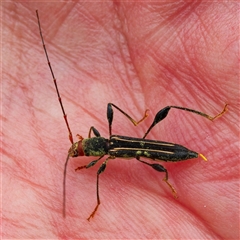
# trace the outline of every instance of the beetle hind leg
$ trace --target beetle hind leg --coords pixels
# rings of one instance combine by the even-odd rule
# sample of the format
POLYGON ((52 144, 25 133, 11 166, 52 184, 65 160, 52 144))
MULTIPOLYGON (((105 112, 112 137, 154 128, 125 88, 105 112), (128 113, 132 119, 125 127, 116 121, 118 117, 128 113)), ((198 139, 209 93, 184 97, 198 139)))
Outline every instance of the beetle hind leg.
POLYGON ((165 182, 166 182, 166 183, 170 188, 175 199, 176 198, 177 199, 178 198, 177 193, 173 186, 169 183, 167 178, 166 177, 162 180, 165 182))
POLYGON ((165 181, 166 183, 169 187, 171 189, 172 193, 176 199, 177 197, 178 199, 177 193, 173 186, 168 182, 168 173, 167 169, 162 166, 163 165, 157 164, 151 164, 147 162, 140 160, 140 157, 136 157, 137 160, 147 165, 152 167, 155 170, 161 172, 165 172, 165 177, 163 179, 164 183, 165 181))

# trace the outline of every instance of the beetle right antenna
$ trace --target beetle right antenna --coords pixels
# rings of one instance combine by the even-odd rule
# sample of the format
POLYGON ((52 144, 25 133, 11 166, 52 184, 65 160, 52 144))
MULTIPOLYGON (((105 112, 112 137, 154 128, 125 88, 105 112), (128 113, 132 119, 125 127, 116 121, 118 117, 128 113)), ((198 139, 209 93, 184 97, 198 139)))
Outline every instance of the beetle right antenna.
POLYGON ((44 40, 42 33, 40 22, 39 16, 38 14, 38 10, 36 10, 36 12, 38 23, 40 35, 42 42, 44 50, 46 56, 50 71, 51 71, 52 76, 55 87, 58 97, 59 102, 61 107, 64 119, 68 129, 69 135, 69 139, 71 143, 72 144, 73 144, 73 140, 72 133, 70 129, 69 124, 67 118, 67 116, 64 109, 60 95, 58 88, 56 79, 53 72, 51 65, 46 48, 44 40))

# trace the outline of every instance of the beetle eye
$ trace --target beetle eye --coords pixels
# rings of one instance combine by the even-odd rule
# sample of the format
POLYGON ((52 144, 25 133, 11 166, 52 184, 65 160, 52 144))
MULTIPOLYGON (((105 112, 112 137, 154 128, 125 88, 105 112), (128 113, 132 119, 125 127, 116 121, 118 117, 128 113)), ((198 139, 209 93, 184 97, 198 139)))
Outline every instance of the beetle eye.
POLYGON ((78 156, 78 151, 76 149, 74 152, 74 156, 78 156))

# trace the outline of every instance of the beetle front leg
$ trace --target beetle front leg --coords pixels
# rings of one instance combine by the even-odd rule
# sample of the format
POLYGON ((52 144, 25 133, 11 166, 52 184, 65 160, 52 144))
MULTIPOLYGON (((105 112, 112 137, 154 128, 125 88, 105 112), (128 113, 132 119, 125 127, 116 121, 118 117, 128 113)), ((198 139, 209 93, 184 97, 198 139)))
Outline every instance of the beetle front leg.
POLYGON ((92 126, 91 127, 89 131, 88 138, 91 138, 91 132, 93 132, 93 133, 96 137, 100 137, 100 134, 97 129, 92 126))
POLYGON ((81 166, 75 169, 75 171, 82 170, 80 169, 86 168, 87 169, 95 165, 101 158, 105 156, 106 155, 104 155, 100 157, 96 160, 91 161, 91 162, 86 165, 81 166))
POLYGON ((166 183, 170 188, 175 198, 178 198, 177 193, 173 186, 168 182, 168 173, 167 169, 162 166, 163 165, 157 164, 151 164, 147 162, 140 160, 140 159, 138 156, 136 159, 141 162, 147 165, 152 167, 154 169, 160 172, 165 172, 165 178, 163 178, 163 181, 166 182, 166 183))

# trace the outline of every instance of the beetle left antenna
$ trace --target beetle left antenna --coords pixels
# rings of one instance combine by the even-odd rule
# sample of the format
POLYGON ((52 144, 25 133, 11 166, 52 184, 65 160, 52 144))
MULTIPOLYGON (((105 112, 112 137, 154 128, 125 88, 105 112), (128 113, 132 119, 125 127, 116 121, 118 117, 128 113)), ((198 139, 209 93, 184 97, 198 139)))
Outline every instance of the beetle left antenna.
POLYGON ((65 219, 66 215, 66 177, 67 165, 70 157, 69 153, 68 155, 64 166, 64 171, 63 186, 63 216, 65 219))

